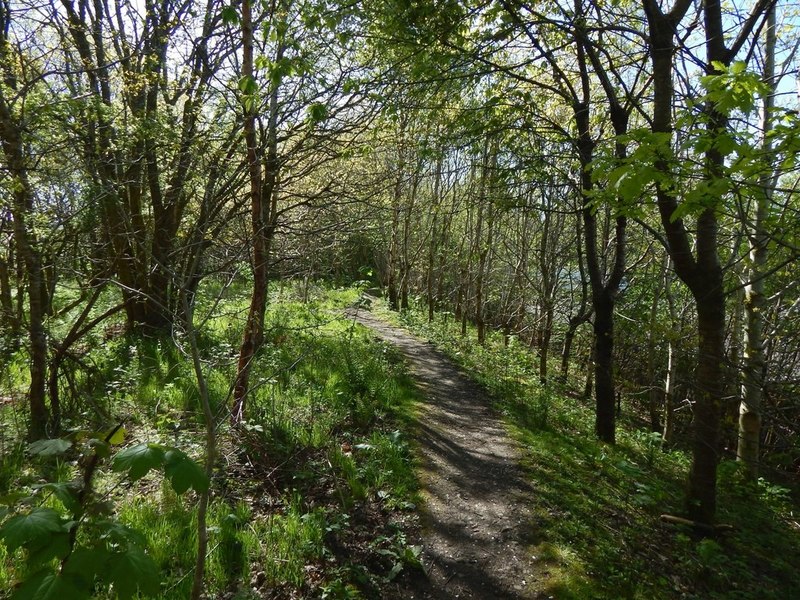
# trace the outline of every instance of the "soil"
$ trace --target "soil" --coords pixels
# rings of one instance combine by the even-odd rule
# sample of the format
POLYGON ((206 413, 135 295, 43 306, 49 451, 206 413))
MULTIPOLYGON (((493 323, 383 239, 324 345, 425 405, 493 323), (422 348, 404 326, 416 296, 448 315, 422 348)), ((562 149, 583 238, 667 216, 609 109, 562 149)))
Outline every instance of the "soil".
POLYGON ((532 551, 536 533, 528 507, 534 492, 520 465, 521 451, 491 407, 490 400, 482 389, 429 343, 419 340, 406 331, 388 324, 366 311, 353 309, 348 315, 373 330, 378 337, 396 346, 408 360, 411 374, 426 398, 419 411, 416 441, 424 499, 422 539, 425 577, 410 584, 405 597, 420 599, 536 599, 549 597, 542 592, 547 567, 538 561, 532 551))

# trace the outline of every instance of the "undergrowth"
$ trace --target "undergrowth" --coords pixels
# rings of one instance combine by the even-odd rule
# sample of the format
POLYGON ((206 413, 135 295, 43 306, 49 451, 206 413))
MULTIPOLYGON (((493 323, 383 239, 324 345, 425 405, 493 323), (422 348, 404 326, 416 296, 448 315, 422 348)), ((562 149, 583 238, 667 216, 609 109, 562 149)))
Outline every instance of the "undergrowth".
POLYGON ((719 466, 719 522, 731 524, 734 530, 705 540, 689 529, 660 521, 660 514, 681 514, 690 457, 681 449, 663 450, 660 436, 640 427, 644 420, 630 410, 618 423, 618 444, 611 446, 595 440, 593 405, 565 387, 541 385, 535 355, 514 340, 506 347, 500 334, 490 334, 484 346, 478 345, 472 328, 464 338, 450 316, 440 315, 430 324, 424 311, 411 310, 401 315, 388 311, 382 303, 376 303, 376 312, 431 340, 486 388, 512 432, 525 449, 524 462, 534 489, 530 504, 538 539, 530 551, 548 565, 547 593, 556 598, 577 599, 627 598, 650 599, 780 599, 800 597, 800 509, 787 488, 762 480, 757 484, 747 483, 737 463, 726 461, 719 466))
MULTIPOLYGON (((418 566, 419 548, 410 543, 416 524, 417 487, 409 447, 408 431, 415 392, 398 354, 374 340, 359 326, 343 317, 342 308, 356 300, 357 291, 315 287, 307 303, 293 286, 282 286, 271 293, 265 344, 254 366, 245 425, 231 431, 227 411, 247 297, 230 288, 221 302, 212 302, 210 293, 198 294, 197 314, 200 349, 206 368, 211 399, 218 421, 221 454, 212 483, 212 501, 209 511, 210 550, 207 560, 208 598, 360 598, 393 597, 398 580, 412 575, 418 566)), ((144 443, 170 444, 202 462, 202 413, 191 364, 183 350, 180 330, 162 338, 98 332, 82 353, 69 378, 70 394, 64 415, 67 428, 125 425, 125 446, 144 443)), ((159 598, 188 598, 196 549, 196 495, 177 495, 158 471, 132 482, 104 465, 96 472, 96 495, 107 504, 110 517, 142 536, 147 553, 159 570, 159 598)), ((38 481, 73 481, 80 477, 81 466, 75 453, 56 458, 31 456, 26 450, 21 406, 8 404, 1 413, 0 504, 14 505, 22 493, 30 504, 58 507, 37 488, 38 481)), ((8 551, 0 542, 0 598, 9 598, 25 575, 25 550, 8 551)), ((2 393, 16 395, 26 384, 20 356, 6 366, 2 393)), ((114 587, 97 590, 96 598, 116 597, 114 587)))

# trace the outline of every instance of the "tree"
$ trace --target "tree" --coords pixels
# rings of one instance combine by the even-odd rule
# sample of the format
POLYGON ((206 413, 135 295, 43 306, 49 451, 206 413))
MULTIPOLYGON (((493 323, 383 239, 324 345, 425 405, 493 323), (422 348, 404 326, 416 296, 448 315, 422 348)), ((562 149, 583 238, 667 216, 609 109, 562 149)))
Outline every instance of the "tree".
MULTIPOLYGON (((694 409, 693 457, 688 498, 688 510, 693 519, 703 523, 713 523, 716 507, 716 478, 720 421, 724 392, 725 332, 725 302, 722 267, 718 252, 718 211, 730 182, 725 178, 724 157, 717 142, 727 133, 728 117, 712 96, 706 99, 701 122, 709 143, 704 146, 704 158, 694 206, 689 198, 680 199, 672 154, 675 55, 677 50, 676 32, 691 7, 689 0, 678 0, 669 12, 665 12, 655 0, 643 0, 649 35, 653 88, 651 136, 641 148, 648 153, 656 174, 654 178, 659 215, 670 255, 677 275, 691 291, 697 308, 698 362, 695 374, 696 398, 694 409), (692 211, 697 213, 693 236, 685 219, 692 211)), ((706 55, 704 65, 709 76, 724 73, 761 22, 771 0, 758 1, 729 47, 725 33, 721 5, 717 0, 710 0, 702 6, 706 55)))
MULTIPOLYGON (((26 101, 31 88, 39 77, 36 66, 23 55, 14 51, 10 34, 12 23, 10 8, 5 2, 0 7, 0 115, 0 141, 9 182, 11 200, 10 207, 14 246, 27 279, 27 313, 30 360, 30 385, 28 393, 30 412, 30 438, 37 439, 45 436, 50 415, 46 403, 47 357, 47 337, 44 321, 48 303, 41 248, 35 226, 35 192, 29 172, 37 160, 31 154, 26 132, 27 127, 26 101), (20 72, 17 66, 23 66, 24 71, 20 72)), ((11 294, 5 283, 6 295, 11 294)), ((8 310, 8 300, 3 307, 8 310)))

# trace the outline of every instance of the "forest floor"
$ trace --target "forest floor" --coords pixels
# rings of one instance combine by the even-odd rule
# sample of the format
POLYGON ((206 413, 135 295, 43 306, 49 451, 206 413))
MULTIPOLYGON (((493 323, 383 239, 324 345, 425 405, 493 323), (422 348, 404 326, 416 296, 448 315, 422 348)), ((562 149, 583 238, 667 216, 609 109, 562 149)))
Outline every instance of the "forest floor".
POLYGON ((407 597, 421 599, 535 599, 549 597, 542 591, 548 574, 547 565, 537 559, 532 550, 537 541, 533 517, 527 509, 533 491, 520 465, 521 451, 491 407, 486 392, 430 344, 419 340, 406 331, 391 325, 363 309, 351 309, 347 314, 375 332, 379 338, 397 347, 407 359, 412 377, 427 400, 419 407, 416 429, 416 443, 424 502, 422 521, 422 562, 427 578, 413 583, 407 597))

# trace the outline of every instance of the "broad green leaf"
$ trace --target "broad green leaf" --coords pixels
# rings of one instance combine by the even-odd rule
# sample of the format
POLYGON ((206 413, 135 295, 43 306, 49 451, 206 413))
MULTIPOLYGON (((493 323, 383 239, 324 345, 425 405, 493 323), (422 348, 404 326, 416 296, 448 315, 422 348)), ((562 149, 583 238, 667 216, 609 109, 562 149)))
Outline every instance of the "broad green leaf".
POLYGON ((52 492, 55 497, 59 499, 66 509, 73 513, 79 508, 78 495, 78 485, 74 482, 52 482, 33 487, 33 488, 52 492))
POLYGON ((9 493, 0 497, 0 505, 7 506, 12 506, 16 505, 19 501, 30 496, 30 494, 20 490, 16 490, 9 493))
POLYGON ((139 532, 124 525, 114 520, 100 520, 95 522, 95 526, 100 530, 100 538, 111 542, 115 544, 130 545, 134 545, 144 547, 146 543, 144 536, 139 532))
POLYGON ((205 473, 198 464, 181 451, 176 449, 171 449, 166 454, 165 474, 170 481, 175 492, 180 495, 192 488, 201 493, 207 490, 209 486, 209 482, 205 473))
POLYGON ((85 584, 86 587, 91 587, 97 577, 104 573, 109 556, 109 552, 103 549, 77 548, 70 556, 64 567, 63 571, 65 575, 69 575, 85 584))
POLYGON ((39 440, 28 445, 27 450, 31 455, 48 456, 53 456, 62 454, 73 445, 70 441, 56 438, 56 439, 39 440))
POLYGON ((165 454, 163 447, 157 444, 140 444, 129 448, 125 449, 116 454, 112 463, 112 469, 117 472, 122 471, 128 471, 128 477, 134 482, 144 476, 152 469, 160 468, 163 465, 165 454))
POLYGON ((154 595, 158 593, 160 586, 158 570, 153 560, 139 547, 131 546, 127 551, 113 554, 109 559, 105 579, 112 583, 120 600, 128 600, 136 594, 138 588, 144 595, 154 595))
POLYGON ((103 459, 108 458, 111 454, 111 445, 102 439, 95 438, 95 439, 90 440, 89 445, 94 451, 98 457, 103 459))
POLYGON ((238 88, 243 94, 248 95, 252 95, 258 93, 258 85, 254 78, 250 76, 242 76, 239 80, 238 84, 238 88))
POLYGON ((78 588, 71 577, 62 575, 47 571, 41 571, 28 578, 25 582, 12 596, 12 600, 83 600, 91 597, 89 590, 78 588))
POLYGON ((4 542, 10 552, 35 540, 45 539, 63 531, 63 523, 60 516, 55 510, 48 508, 36 508, 27 514, 15 516, 4 523, 0 529, 0 537, 4 542))
POLYGON ((327 118, 328 114, 327 108, 324 104, 320 103, 314 103, 309 106, 308 111, 309 117, 312 123, 318 123, 323 121, 327 118))
POLYGON ((31 565, 43 565, 55 558, 61 559, 68 555, 70 550, 69 537, 69 532, 64 531, 30 542, 27 547, 28 551, 28 563, 31 565))
POLYGON ((103 436, 103 440, 107 440, 107 443, 113 445, 119 445, 123 443, 125 439, 126 433, 126 429, 123 427, 118 427, 115 432, 112 428, 103 436))

